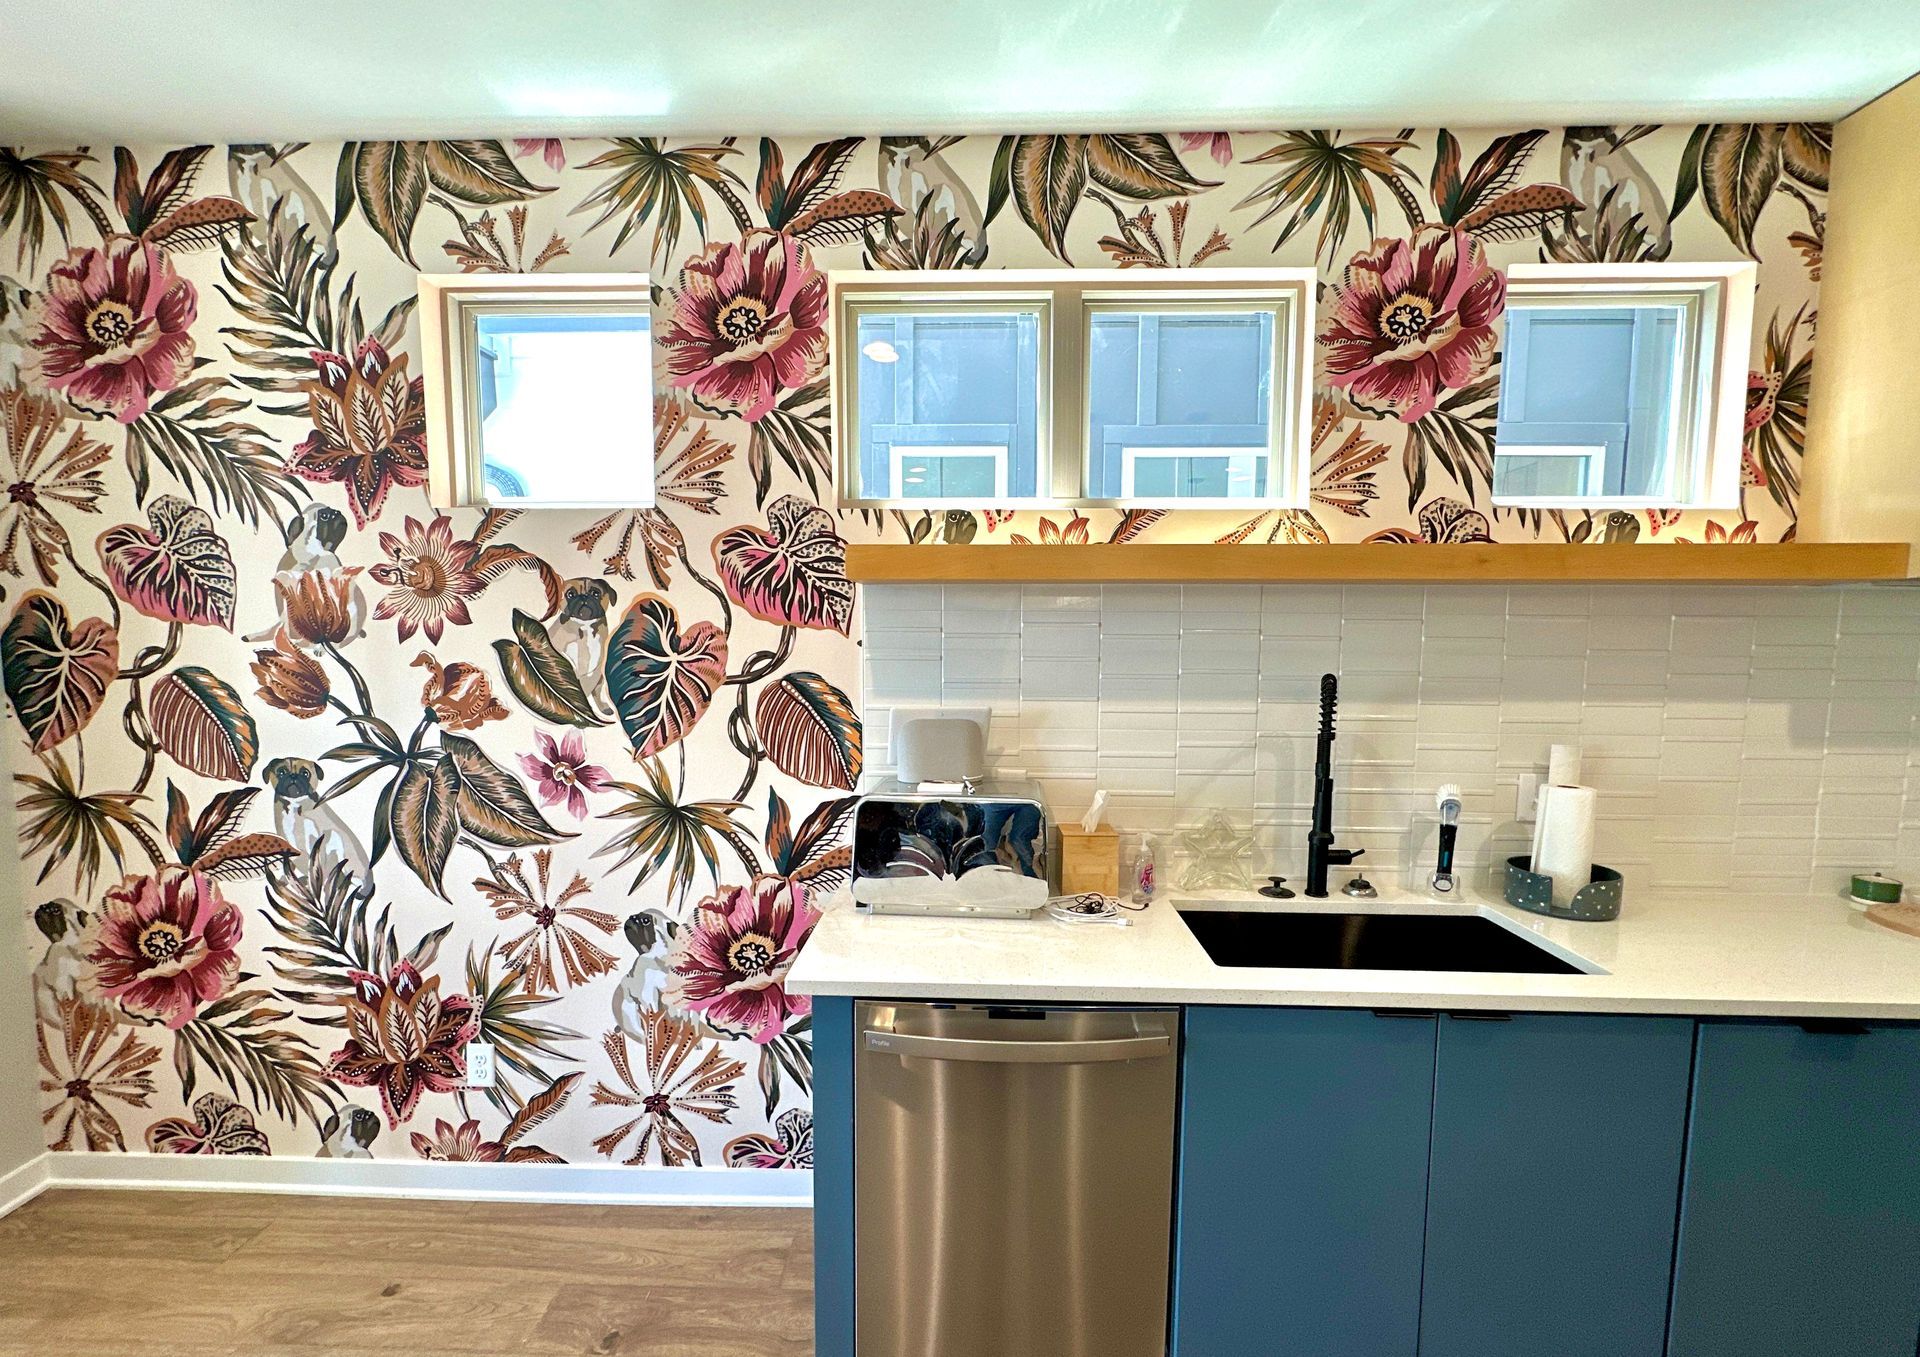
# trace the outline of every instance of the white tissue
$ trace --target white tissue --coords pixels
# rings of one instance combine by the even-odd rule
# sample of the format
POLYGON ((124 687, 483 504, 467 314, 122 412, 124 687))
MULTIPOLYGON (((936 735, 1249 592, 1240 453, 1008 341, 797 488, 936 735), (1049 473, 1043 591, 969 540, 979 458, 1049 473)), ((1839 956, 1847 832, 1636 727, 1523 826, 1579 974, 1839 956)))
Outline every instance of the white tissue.
POLYGON ((1531 869, 1552 879, 1552 902, 1563 909, 1570 904, 1574 894, 1592 881, 1596 794, 1592 787, 1573 785, 1553 785, 1542 788, 1531 869))
POLYGON ((1091 835, 1098 829, 1103 818, 1109 794, 1104 790, 1097 790, 1089 809, 1080 822, 1082 831, 1091 835))
POLYGON ((1581 750, 1579 746, 1566 744, 1553 744, 1550 749, 1547 780, 1549 784, 1573 786, 1581 783, 1581 750))

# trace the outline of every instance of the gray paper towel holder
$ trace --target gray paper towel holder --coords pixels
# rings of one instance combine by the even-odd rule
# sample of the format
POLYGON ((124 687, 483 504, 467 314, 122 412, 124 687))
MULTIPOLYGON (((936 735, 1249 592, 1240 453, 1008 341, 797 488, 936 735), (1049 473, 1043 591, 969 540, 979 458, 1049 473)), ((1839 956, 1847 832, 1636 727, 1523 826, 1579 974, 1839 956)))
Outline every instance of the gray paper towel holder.
POLYGON ((1608 921, 1619 917, 1625 880, 1620 872, 1597 864, 1593 865, 1590 883, 1576 892, 1567 906, 1557 906, 1552 903, 1552 882, 1550 877, 1530 870, 1531 855, 1518 855, 1506 859, 1504 899, 1513 907, 1549 917, 1578 921, 1608 921))

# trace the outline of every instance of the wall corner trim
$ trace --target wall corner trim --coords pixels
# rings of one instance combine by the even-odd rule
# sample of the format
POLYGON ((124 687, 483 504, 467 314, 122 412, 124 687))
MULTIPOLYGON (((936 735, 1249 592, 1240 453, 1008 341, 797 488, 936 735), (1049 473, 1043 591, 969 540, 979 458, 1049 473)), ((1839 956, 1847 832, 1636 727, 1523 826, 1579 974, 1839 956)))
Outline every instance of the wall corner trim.
POLYGON ((54 1157, 52 1152, 44 1151, 16 1168, 0 1176, 0 1219, 4 1217, 35 1198, 51 1184, 50 1164, 54 1157))
MULTIPOLYGON (((390 1160, 329 1160, 242 1156, 191 1156, 162 1154, 61 1152, 44 1154, 35 1164, 43 1178, 12 1205, 20 1205, 47 1186, 63 1188, 285 1193, 350 1197, 405 1197, 453 1200, 622 1205, 809 1207, 812 1200, 811 1172, 797 1170, 713 1167, 636 1168, 599 1164, 536 1165, 390 1160)), ((8 1208, 9 1188, 17 1174, 0 1179, 0 1215, 8 1208)))

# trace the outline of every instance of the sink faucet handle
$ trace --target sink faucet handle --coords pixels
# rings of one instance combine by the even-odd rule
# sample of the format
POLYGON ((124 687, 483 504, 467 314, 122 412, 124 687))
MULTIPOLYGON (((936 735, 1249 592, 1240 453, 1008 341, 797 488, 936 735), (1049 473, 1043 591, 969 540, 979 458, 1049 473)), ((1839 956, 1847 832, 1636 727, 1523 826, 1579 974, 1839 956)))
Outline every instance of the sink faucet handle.
POLYGON ((1326 851, 1327 862, 1331 865, 1350 865, 1367 850, 1363 848, 1350 849, 1329 847, 1326 851))

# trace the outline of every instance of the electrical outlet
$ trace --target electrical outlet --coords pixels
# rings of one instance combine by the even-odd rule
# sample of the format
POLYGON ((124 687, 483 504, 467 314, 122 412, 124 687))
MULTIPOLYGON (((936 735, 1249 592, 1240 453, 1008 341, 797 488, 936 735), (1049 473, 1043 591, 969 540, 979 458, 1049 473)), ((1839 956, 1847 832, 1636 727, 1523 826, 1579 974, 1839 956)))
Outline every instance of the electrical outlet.
POLYGON ((1529 824, 1536 822, 1539 791, 1543 779, 1540 774, 1529 772, 1520 775, 1517 782, 1515 820, 1520 823, 1529 824))
POLYGON ((467 1077, 465 1087, 481 1089, 494 1087, 496 1080, 495 1047, 489 1042, 474 1041, 467 1044, 465 1052, 467 1077))

